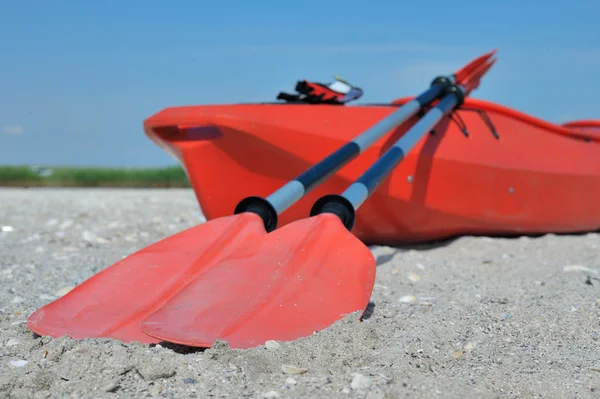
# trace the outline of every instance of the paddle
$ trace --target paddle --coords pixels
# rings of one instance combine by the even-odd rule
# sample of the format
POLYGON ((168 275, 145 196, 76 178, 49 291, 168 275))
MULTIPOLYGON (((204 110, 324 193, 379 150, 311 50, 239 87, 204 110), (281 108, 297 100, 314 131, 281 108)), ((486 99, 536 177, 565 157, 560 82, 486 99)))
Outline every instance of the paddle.
POLYGON ((169 237, 151 245, 125 258, 93 276, 62 297, 37 310, 28 318, 28 327, 37 334, 57 337, 65 334, 75 338, 91 338, 102 337, 115 338, 126 342, 137 341, 148 343, 159 342, 140 331, 139 324, 144 318, 158 308, 196 276, 233 253, 239 248, 262 237, 277 227, 277 216, 325 179, 357 156, 387 132, 415 115, 423 106, 437 99, 446 88, 454 82, 459 82, 492 56, 493 52, 474 60, 448 78, 436 78, 431 87, 414 100, 406 104, 295 179, 289 182, 267 198, 251 197, 241 201, 236 208, 234 215, 213 220, 169 237))
POLYGON ((263 220, 267 232, 273 231, 277 226, 277 216, 305 196, 308 192, 359 155, 387 133, 400 125, 418 113, 425 106, 436 100, 445 90, 454 84, 463 80, 493 56, 495 50, 475 59, 449 77, 438 77, 434 79, 429 89, 401 107, 318 163, 265 198, 254 196, 243 199, 234 210, 234 214, 241 214, 245 212, 252 212, 258 214, 263 220))
POLYGON ((317 200, 311 211, 311 217, 288 224, 243 247, 238 247, 234 254, 207 269, 141 323, 141 328, 145 333, 162 340, 192 346, 209 347, 218 339, 227 341, 231 348, 248 348, 263 344, 268 340, 291 340, 306 336, 330 325, 347 314, 365 309, 372 292, 376 271, 375 260, 370 250, 350 232, 356 211, 420 139, 463 102, 465 96, 479 84, 479 80, 494 62, 482 65, 470 74, 462 85, 448 87, 438 104, 429 111, 341 195, 328 195, 317 200))

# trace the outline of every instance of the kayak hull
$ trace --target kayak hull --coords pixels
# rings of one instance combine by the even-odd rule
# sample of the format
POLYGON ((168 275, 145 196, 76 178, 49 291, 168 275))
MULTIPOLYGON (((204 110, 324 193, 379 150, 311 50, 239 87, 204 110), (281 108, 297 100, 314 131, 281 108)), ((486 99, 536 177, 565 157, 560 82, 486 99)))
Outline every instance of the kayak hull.
MULTIPOLYGON (((433 241, 461 235, 505 236, 531 234, 588 232, 600 229, 600 136, 595 129, 555 125, 489 102, 468 98, 452 120, 446 117, 432 132, 422 139, 357 212, 357 219, 353 232, 367 244, 395 244, 433 241), (461 128, 463 123, 469 133, 467 138, 461 128)), ((251 195, 267 196, 396 109, 411 98, 402 98, 390 104, 351 106, 293 104, 243 104, 192 106, 168 108, 147 119, 143 125, 149 138, 176 158, 185 169, 206 220, 230 215, 239 201, 251 195)), ((342 192, 357 178, 418 119, 414 118, 390 133, 280 215, 279 226, 308 216, 313 203, 322 195, 342 192)))

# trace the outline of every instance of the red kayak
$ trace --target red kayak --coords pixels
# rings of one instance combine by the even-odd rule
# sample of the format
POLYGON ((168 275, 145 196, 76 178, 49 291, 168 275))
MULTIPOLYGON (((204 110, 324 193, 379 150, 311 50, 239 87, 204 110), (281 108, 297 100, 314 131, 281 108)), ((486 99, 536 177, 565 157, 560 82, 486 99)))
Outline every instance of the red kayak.
MULTIPOLYGON (((497 104, 468 97, 460 108, 420 141, 360 209, 353 232, 367 244, 391 244, 437 240, 459 235, 508 235, 585 232, 600 229, 600 121, 578 121, 560 125, 550 123, 497 104)), ((403 98, 384 105, 348 105, 322 95, 306 99, 279 94, 286 102, 276 103, 186 106, 165 109, 145 120, 145 133, 158 145, 176 157, 186 170, 204 215, 209 220, 230 215, 240 200, 251 195, 266 196, 411 99, 403 98)), ((280 217, 280 226, 308 216, 313 202, 325 194, 340 193, 416 122, 416 116, 400 128, 390 132, 382 139, 286 211, 280 217)))

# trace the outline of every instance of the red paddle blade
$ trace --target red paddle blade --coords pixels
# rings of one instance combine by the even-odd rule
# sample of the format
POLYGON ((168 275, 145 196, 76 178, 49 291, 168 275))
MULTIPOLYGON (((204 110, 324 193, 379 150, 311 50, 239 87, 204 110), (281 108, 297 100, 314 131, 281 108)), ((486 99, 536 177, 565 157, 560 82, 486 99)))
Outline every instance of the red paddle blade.
POLYGON ((143 318, 155 310, 192 279, 206 268, 220 261, 241 245, 266 234, 262 219, 251 212, 213 220, 189 229, 153 244, 127 257, 93 276, 64 296, 34 312, 28 319, 28 327, 37 334, 55 337, 66 335, 76 338, 94 338, 103 337, 119 339, 126 342, 139 341, 143 343, 154 343, 159 342, 140 331, 139 324, 143 318))
POLYGON ((478 87, 480 83, 482 77, 489 71, 496 61, 496 59, 492 59, 492 60, 481 65, 479 67, 472 71, 470 75, 465 78, 463 83, 466 90, 465 95, 467 95, 478 87))
POLYGON ((462 83, 471 74, 482 65, 486 63, 497 51, 496 49, 491 51, 478 57, 471 61, 466 65, 454 73, 456 77, 458 83, 462 83))
POLYGON ((140 326, 144 332, 159 339, 190 346, 210 347, 216 339, 227 341, 231 348, 249 348, 264 344, 268 340, 292 340, 309 335, 328 326, 352 312, 365 310, 373 288, 376 271, 376 263, 371 251, 342 225, 337 216, 326 213, 292 223, 270 233, 252 245, 237 250, 235 254, 210 268, 174 296, 156 312, 147 317, 140 326))

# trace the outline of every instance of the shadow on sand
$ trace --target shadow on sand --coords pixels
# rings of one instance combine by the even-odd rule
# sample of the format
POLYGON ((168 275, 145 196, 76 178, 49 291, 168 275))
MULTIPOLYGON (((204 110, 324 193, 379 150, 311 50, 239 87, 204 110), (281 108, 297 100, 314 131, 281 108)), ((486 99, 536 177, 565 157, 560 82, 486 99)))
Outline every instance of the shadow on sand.
MULTIPOLYGON (((421 251, 426 251, 445 247, 450 245, 461 238, 472 237, 476 237, 480 238, 485 237, 494 239, 513 240, 517 240, 523 237, 534 239, 542 238, 551 235, 559 237, 575 237, 584 236, 590 234, 599 234, 600 230, 593 230, 595 231, 559 233, 550 232, 546 233, 512 234, 496 234, 498 235, 482 234, 478 235, 476 234, 458 235, 445 239, 436 241, 408 244, 388 245, 396 249, 391 253, 383 254, 376 257, 376 264, 379 266, 389 261, 398 254, 412 250, 421 251)), ((381 245, 372 244, 367 246, 372 250, 376 247, 381 245)))

